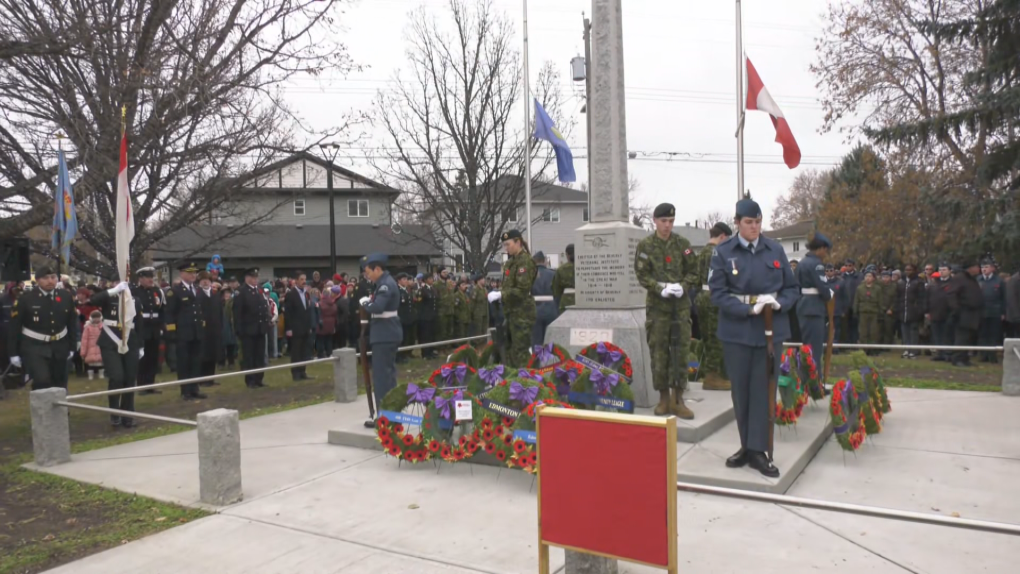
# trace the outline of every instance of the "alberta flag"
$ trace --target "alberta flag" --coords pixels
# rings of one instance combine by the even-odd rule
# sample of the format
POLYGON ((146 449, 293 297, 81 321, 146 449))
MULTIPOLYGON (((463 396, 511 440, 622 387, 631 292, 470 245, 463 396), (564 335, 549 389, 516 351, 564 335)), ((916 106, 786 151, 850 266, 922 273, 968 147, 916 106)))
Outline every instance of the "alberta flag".
POLYGON ((569 147, 555 126, 552 120, 536 98, 535 103, 535 127, 534 138, 541 140, 546 140, 552 144, 557 159, 558 177, 559 181, 566 183, 576 181, 576 175, 574 170, 572 153, 569 147))
POLYGON ((52 240, 52 248, 60 254, 63 265, 68 265, 70 258, 70 246, 78 231, 78 226, 72 189, 63 149, 58 152, 58 177, 57 188, 55 192, 55 201, 52 240))

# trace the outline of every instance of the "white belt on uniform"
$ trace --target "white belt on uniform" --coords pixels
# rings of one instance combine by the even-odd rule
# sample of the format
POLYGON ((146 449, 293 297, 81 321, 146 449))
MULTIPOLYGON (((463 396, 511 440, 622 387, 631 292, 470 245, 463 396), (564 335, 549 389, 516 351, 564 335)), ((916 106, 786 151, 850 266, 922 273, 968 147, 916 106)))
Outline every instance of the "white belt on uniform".
POLYGON ((114 320, 108 320, 108 319, 103 321, 104 326, 116 327, 120 327, 120 325, 118 321, 114 320))
POLYGON ((534 296, 534 300, 537 302, 552 302, 554 301, 554 297, 550 295, 537 295, 539 296, 534 296))
POLYGON ((112 326, 117 326, 117 322, 115 321, 104 320, 103 330, 112 341, 119 347, 123 344, 122 343, 121 338, 114 333, 110 328, 112 326), (112 325, 109 324, 112 323, 112 325))
POLYGON ((562 291, 564 295, 569 294, 575 294, 575 289, 573 288, 566 288, 562 291))
POLYGON ((22 329, 22 334, 32 339, 45 342, 50 342, 57 341, 65 337, 68 331, 66 327, 56 334, 51 336, 40 333, 24 327, 22 329))
POLYGON ((145 319, 155 319, 159 318, 159 317, 158 313, 144 313, 144 312, 140 315, 145 319))
POLYGON ((376 314, 372 314, 371 317, 375 319, 380 319, 393 318, 398 317, 398 311, 384 311, 386 312, 376 314))
POLYGON ((817 288, 802 288, 801 290, 801 294, 804 295, 819 295, 819 292, 817 288))
POLYGON ((707 284, 703 284, 701 288, 704 291, 710 291, 710 286, 707 284))
POLYGON ((766 293, 768 294, 750 295, 744 295, 732 294, 733 297, 746 304, 752 305, 756 303, 758 298, 764 295, 768 295, 774 297, 778 294, 776 293, 766 293))

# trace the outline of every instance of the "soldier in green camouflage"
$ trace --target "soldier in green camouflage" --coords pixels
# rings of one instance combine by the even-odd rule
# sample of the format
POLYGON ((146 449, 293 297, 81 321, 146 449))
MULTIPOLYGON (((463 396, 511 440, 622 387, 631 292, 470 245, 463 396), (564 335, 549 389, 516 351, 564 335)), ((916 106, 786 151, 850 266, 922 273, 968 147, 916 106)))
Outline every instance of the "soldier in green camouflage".
MULTIPOLYGON (((487 277, 483 274, 478 274, 473 277, 474 285, 471 296, 471 323, 469 336, 477 336, 487 334, 489 326, 489 306, 485 284, 487 277)), ((486 341, 480 341, 478 345, 484 345, 486 341)))
POLYGON ((490 302, 501 300, 509 339, 507 345, 506 360, 507 366, 513 369, 526 367, 531 354, 531 347, 532 328, 536 320, 536 305, 531 292, 537 273, 528 245, 518 230, 511 230, 502 234, 501 239, 509 257, 504 264, 501 290, 490 293, 488 297, 490 302))
POLYGON ((695 299, 697 309, 700 335, 704 352, 699 362, 699 368, 704 390, 714 390, 729 391, 732 387, 726 377, 721 344, 716 335, 718 320, 718 309, 712 304, 708 284, 710 262, 716 245, 728 239, 732 234, 731 228, 720 221, 711 228, 709 241, 697 256, 698 282, 700 289, 695 299))
POLYGON ((553 294, 554 300, 558 302, 558 310, 561 315, 567 306, 575 305, 574 244, 568 244, 565 250, 565 253, 568 261, 557 268, 552 284, 553 294))
MULTIPOLYGON (((880 318, 885 315, 887 294, 884 287, 879 283, 875 282, 875 270, 868 268, 865 273, 864 283, 859 286, 855 295, 852 308, 855 316, 859 317, 860 344, 880 344, 880 318)), ((866 350, 867 355, 875 354, 870 350, 866 350)))
POLYGON ((654 411, 656 415, 674 414, 683 419, 694 419, 694 413, 684 405, 683 398, 687 380, 687 358, 691 335, 690 299, 686 294, 698 281, 697 262, 688 240, 672 232, 675 216, 674 205, 665 203, 657 206, 653 213, 656 232, 638 244, 635 254, 635 270, 638 281, 647 290, 646 305, 646 334, 651 356, 653 385, 660 395, 660 400, 654 411))
POLYGON ((457 283, 457 289, 453 295, 455 326, 453 338, 463 338, 467 336, 468 326, 471 321, 471 312, 470 301, 467 295, 467 288, 469 284, 465 279, 457 283))
POLYGON ((436 341, 444 341, 453 338, 454 321, 453 320, 453 293, 448 284, 449 274, 448 270, 444 267, 440 267, 439 272, 439 278, 435 283, 435 288, 438 313, 436 323, 436 341))

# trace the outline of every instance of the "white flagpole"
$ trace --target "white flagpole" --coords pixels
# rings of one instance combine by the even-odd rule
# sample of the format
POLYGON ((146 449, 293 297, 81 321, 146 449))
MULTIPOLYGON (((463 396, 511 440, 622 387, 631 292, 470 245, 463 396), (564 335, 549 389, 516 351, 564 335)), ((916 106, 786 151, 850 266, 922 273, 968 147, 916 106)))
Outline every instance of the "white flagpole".
POLYGON ((530 118, 532 109, 529 82, 529 58, 528 39, 527 0, 523 0, 523 75, 525 138, 525 150, 524 154, 525 180, 526 226, 526 241, 533 250, 531 230, 532 225, 531 204, 531 172, 530 159, 532 134, 530 118))
POLYGON ((738 122, 736 135, 737 141, 737 153, 738 201, 743 198, 744 190, 744 148, 743 135, 745 106, 744 97, 744 70, 745 66, 742 45, 742 15, 741 0, 736 0, 736 58, 737 62, 736 75, 736 86, 737 90, 736 97, 737 121, 738 122))

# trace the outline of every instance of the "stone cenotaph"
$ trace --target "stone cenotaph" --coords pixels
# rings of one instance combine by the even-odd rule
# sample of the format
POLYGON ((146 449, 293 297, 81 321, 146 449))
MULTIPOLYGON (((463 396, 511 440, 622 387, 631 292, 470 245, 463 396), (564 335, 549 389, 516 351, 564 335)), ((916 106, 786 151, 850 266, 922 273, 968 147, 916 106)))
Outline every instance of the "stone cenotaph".
POLYGON ((621 347, 631 359, 633 368, 633 389, 637 407, 651 407, 657 399, 652 384, 650 355, 645 336, 645 290, 637 281, 634 271, 635 247, 649 232, 631 224, 629 215, 622 22, 621 0, 593 0, 591 100, 588 104, 588 113, 592 114, 589 159, 592 165, 589 186, 591 197, 590 222, 578 229, 575 241, 575 306, 570 307, 546 329, 546 342, 555 342, 575 353, 594 342, 607 341, 621 347))

